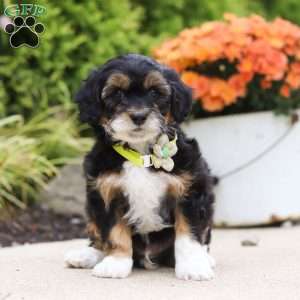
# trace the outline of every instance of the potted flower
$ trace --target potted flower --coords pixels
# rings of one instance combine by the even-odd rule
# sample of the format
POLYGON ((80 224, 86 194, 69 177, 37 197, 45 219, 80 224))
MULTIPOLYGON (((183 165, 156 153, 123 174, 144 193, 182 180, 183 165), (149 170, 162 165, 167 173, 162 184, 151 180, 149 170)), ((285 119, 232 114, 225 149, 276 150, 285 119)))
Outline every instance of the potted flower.
POLYGON ((233 226, 266 224, 300 217, 299 187, 298 186, 300 170, 300 126, 297 120, 297 109, 300 105, 300 27, 278 17, 271 23, 256 15, 244 19, 226 13, 224 21, 209 22, 197 27, 184 30, 176 37, 163 43, 153 51, 155 58, 177 70, 181 75, 183 81, 193 89, 194 102, 192 115, 194 119, 184 126, 188 135, 197 137, 203 153, 210 165, 213 173, 221 179, 216 188, 217 195, 215 221, 217 225, 233 226))

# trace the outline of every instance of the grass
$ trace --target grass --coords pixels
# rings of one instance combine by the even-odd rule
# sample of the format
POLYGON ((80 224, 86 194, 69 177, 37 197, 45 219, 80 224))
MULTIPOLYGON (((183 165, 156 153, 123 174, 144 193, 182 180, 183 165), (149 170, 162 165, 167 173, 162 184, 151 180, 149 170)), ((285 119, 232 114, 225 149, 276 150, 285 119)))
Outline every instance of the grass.
POLYGON ((87 151, 91 144, 90 138, 81 138, 80 135, 81 128, 77 126, 76 118, 67 111, 62 110, 60 107, 54 107, 45 112, 39 114, 27 122, 19 115, 10 116, 0 120, 0 209, 11 204, 20 208, 25 208, 28 203, 38 200, 39 190, 44 187, 51 177, 55 176, 59 172, 58 167, 72 161, 87 151))

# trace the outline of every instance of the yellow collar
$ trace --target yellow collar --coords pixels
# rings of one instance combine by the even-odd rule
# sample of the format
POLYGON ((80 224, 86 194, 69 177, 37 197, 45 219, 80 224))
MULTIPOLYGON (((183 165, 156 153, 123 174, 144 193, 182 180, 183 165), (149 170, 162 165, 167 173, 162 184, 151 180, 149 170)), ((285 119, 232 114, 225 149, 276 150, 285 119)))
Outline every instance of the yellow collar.
POLYGON ((123 145, 119 144, 115 144, 114 146, 113 144, 113 149, 118 153, 136 166, 143 167, 148 167, 152 166, 152 164, 151 155, 141 155, 139 152, 129 148, 125 148, 123 145))
POLYGON ((153 148, 155 153, 147 155, 143 155, 137 151, 125 147, 121 144, 117 144, 113 145, 113 148, 116 152, 129 161, 134 165, 140 167, 148 167, 153 166, 156 168, 162 168, 167 171, 171 171, 173 169, 174 165, 173 159, 171 157, 175 155, 177 151, 177 147, 176 143, 177 139, 177 134, 173 140, 169 141, 168 137, 165 133, 159 137, 157 142, 153 148))

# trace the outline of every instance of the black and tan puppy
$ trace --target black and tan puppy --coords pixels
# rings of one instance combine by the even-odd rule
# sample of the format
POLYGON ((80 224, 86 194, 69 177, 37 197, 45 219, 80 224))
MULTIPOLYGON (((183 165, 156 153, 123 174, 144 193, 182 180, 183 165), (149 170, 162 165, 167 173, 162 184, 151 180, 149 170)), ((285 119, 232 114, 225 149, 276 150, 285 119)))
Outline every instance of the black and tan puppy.
POLYGON ((79 106, 81 120, 90 124, 96 133, 96 143, 85 159, 84 166, 87 183, 87 211, 89 219, 88 230, 91 242, 90 247, 66 253, 65 261, 69 267, 93 268, 93 275, 100 277, 122 278, 130 275, 133 265, 148 268, 154 268, 160 265, 175 266, 176 277, 183 279, 206 280, 213 278, 213 260, 208 253, 211 232, 214 197, 212 191, 212 179, 207 166, 201 155, 196 141, 185 136, 179 127, 191 108, 191 93, 174 71, 144 56, 132 54, 111 59, 99 69, 93 72, 83 85, 77 95, 76 100, 79 106), (162 135, 177 145, 177 154, 163 153, 170 163, 165 166, 158 164, 152 165, 153 149, 162 135), (114 145, 119 145, 124 152, 134 152, 144 165, 136 165, 136 161, 117 151, 114 145))

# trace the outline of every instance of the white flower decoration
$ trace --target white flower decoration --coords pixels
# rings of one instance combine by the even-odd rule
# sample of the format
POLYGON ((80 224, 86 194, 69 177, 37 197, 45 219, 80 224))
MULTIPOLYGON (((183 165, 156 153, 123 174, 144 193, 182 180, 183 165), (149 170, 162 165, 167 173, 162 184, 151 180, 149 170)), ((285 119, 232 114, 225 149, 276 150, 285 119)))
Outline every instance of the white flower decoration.
POLYGON ((152 156, 152 162, 154 167, 157 168, 162 168, 169 172, 174 168, 174 162, 172 158, 177 152, 178 150, 176 143, 177 138, 176 136, 174 140, 170 141, 169 141, 168 135, 165 134, 161 135, 157 142, 153 147, 153 151, 154 153, 152 156))

